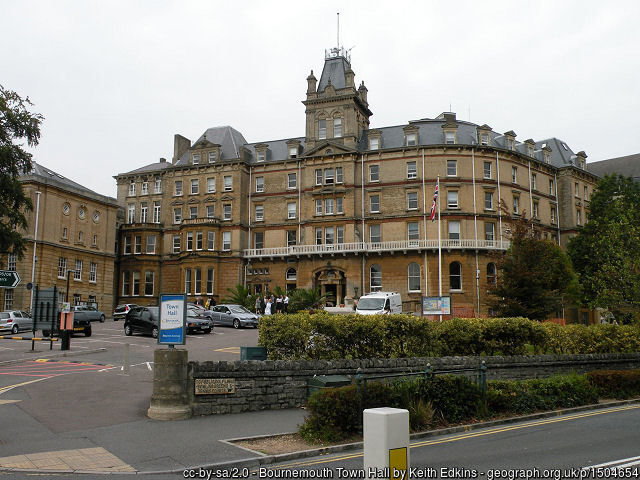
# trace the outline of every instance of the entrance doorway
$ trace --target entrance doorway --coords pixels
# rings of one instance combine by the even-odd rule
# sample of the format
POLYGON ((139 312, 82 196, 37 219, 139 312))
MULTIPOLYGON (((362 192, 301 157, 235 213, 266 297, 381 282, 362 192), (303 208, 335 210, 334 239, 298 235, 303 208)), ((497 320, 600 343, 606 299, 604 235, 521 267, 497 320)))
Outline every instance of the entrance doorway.
POLYGON ((346 293, 346 277, 344 272, 334 267, 328 262, 327 266, 316 272, 314 279, 314 288, 319 287, 321 295, 325 296, 325 306, 331 307, 343 304, 346 293))

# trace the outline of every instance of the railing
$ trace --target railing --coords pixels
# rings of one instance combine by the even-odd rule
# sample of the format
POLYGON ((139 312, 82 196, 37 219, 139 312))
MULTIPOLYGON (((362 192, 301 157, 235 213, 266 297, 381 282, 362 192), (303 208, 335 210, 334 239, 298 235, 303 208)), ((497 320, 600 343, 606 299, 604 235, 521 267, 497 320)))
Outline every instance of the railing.
MULTIPOLYGON (((371 243, 362 242, 312 245, 296 245, 284 247, 253 249, 244 249, 244 256, 252 258, 259 257, 275 257, 282 256, 346 253, 381 252, 405 251, 430 249, 434 250, 438 248, 438 240, 405 240, 401 241, 375 242, 371 243)), ((495 250, 505 250, 510 246, 510 241, 472 240, 441 240, 441 249, 472 249, 495 250)))
POLYGON ((199 217, 197 218, 187 219, 183 219, 181 223, 181 225, 197 225, 204 224, 215 223, 219 222, 219 219, 214 217, 199 217))

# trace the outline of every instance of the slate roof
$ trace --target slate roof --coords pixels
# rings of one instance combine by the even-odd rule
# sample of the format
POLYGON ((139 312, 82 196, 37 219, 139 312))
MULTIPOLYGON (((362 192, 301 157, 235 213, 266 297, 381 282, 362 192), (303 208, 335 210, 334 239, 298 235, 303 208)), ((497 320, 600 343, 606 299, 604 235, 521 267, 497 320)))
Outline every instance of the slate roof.
POLYGON ((305 137, 297 137, 297 138, 260 142, 244 145, 251 153, 252 158, 250 163, 256 163, 256 153, 255 149, 256 145, 264 144, 268 145, 267 153, 265 162, 274 161, 280 161, 288 158, 288 147, 286 142, 293 140, 299 141, 301 146, 301 152, 304 148, 305 144, 305 137))
POLYGON ((350 65, 344 57, 340 56, 325 59, 323 71, 317 88, 317 92, 320 93, 325 90, 330 81, 334 88, 339 89, 345 88, 346 84, 345 72, 350 69, 350 65))
MULTIPOLYGON (((240 157, 240 147, 244 146, 248 143, 241 133, 230 126, 221 126, 207 129, 203 135, 196 140, 193 145, 195 145, 203 139, 221 146, 220 160, 231 159, 235 159, 240 157)), ((176 163, 177 166, 185 165, 191 162, 189 152, 185 152, 176 163)))
POLYGON ((640 181, 640 153, 596 162, 587 163, 587 170, 597 175, 602 176, 613 173, 621 174, 621 175, 633 177, 636 181, 640 181))
POLYGON ((23 181, 33 181, 47 185, 51 185, 70 192, 81 195, 100 201, 117 205, 117 199, 103 195, 87 188, 36 162, 32 162, 33 169, 29 173, 21 175, 20 179, 23 181))
POLYGON ((157 172, 166 169, 172 166, 172 162, 162 161, 160 162, 152 163, 131 171, 123 173, 118 174, 118 176, 123 175, 135 174, 157 172))

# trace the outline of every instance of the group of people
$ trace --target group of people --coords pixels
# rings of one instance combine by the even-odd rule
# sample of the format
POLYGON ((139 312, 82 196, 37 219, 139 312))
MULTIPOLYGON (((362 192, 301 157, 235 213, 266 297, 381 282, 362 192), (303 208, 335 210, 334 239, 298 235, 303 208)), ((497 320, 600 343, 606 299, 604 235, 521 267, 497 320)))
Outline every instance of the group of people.
POLYGON ((203 299, 202 297, 198 297, 195 302, 195 304, 203 307, 207 310, 208 310, 216 305, 216 302, 214 298, 209 298, 203 299))
POLYGON ((256 298, 255 307, 256 314, 260 314, 269 315, 279 313, 287 313, 288 309, 289 299, 288 294, 275 296, 275 295, 259 297, 256 298))

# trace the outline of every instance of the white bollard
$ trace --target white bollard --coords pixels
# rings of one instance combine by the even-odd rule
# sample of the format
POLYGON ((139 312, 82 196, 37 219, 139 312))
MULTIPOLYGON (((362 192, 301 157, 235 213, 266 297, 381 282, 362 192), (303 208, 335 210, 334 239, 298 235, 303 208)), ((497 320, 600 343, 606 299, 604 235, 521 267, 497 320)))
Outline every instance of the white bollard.
POLYGON ((363 413, 364 461, 364 471, 366 478, 382 478, 406 480, 410 463, 409 458, 409 413, 407 409, 384 408, 365 409, 363 413))
POLYGON ((129 375, 130 373, 130 345, 127 343, 125 343, 124 348, 123 369, 123 374, 125 375, 129 375))

